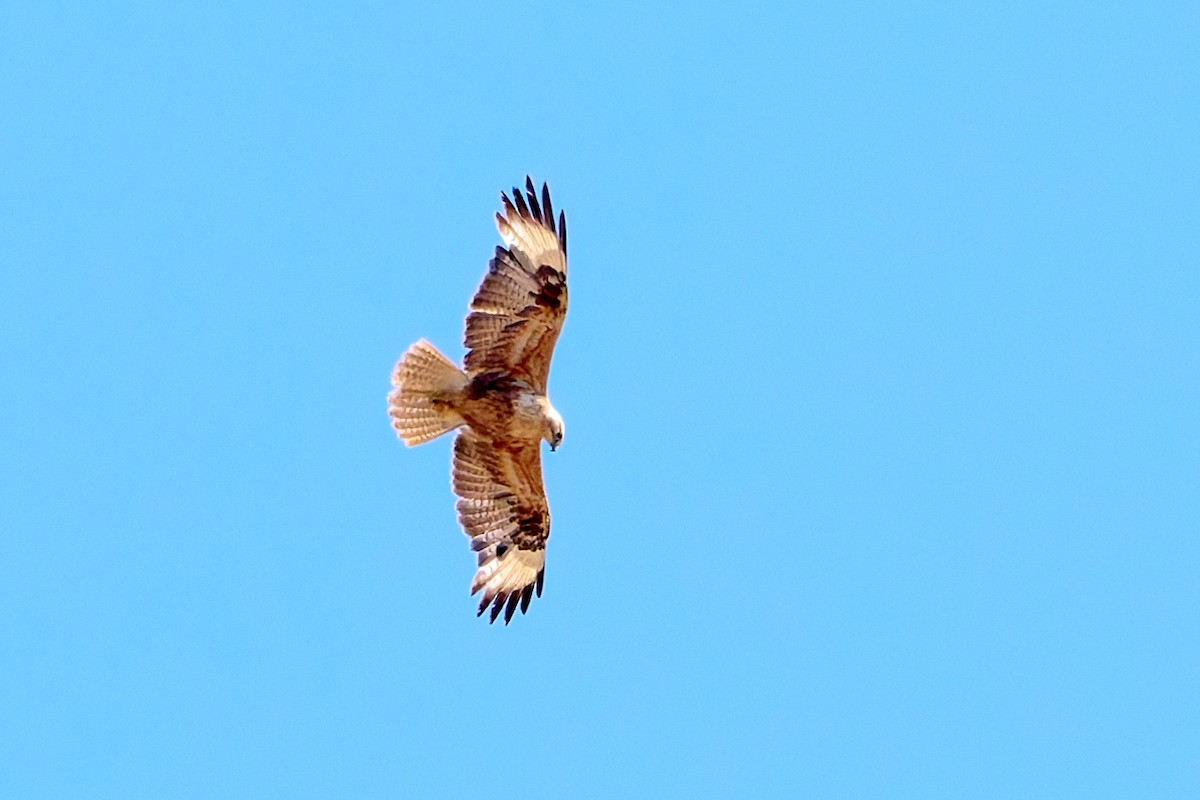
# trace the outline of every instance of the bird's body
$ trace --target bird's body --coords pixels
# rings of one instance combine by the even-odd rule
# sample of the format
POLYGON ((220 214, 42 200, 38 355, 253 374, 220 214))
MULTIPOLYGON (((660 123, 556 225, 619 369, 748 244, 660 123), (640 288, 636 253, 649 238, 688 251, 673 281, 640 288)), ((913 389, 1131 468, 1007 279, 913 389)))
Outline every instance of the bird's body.
POLYGON ((460 414, 472 429, 495 440, 506 441, 536 441, 543 438, 542 433, 549 429, 557 413, 550 404, 548 398, 523 381, 501 371, 488 371, 473 377, 467 387, 460 402, 460 414))
POLYGON ((457 512, 479 561, 471 592, 483 591, 479 614, 491 604, 491 622, 503 612, 507 624, 518 605, 524 614, 534 591, 541 595, 550 518, 541 476, 540 443, 544 438, 554 450, 563 439, 564 423, 546 395, 549 365, 567 308, 565 218, 561 213, 556 224, 547 187, 543 186, 541 204, 528 177, 525 198, 514 188, 515 204, 502 194, 506 215, 497 214, 495 222, 508 248, 499 247, 471 304, 464 339, 468 351, 462 370, 423 339, 412 345, 395 367, 388 411, 397 434, 411 447, 460 428, 454 447, 452 486, 459 498, 457 512))

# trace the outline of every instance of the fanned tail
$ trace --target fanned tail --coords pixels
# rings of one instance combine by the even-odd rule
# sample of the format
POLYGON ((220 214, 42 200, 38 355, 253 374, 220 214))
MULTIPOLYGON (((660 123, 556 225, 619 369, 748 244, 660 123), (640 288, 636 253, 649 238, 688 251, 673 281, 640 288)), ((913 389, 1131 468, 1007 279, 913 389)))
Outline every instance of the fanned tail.
POLYGON ((458 399, 468 383, 466 374, 428 342, 422 339, 412 345, 395 366, 392 379, 394 389, 389 395, 389 413, 394 429, 407 446, 412 446, 429 441, 464 424, 464 420, 456 411, 458 399))

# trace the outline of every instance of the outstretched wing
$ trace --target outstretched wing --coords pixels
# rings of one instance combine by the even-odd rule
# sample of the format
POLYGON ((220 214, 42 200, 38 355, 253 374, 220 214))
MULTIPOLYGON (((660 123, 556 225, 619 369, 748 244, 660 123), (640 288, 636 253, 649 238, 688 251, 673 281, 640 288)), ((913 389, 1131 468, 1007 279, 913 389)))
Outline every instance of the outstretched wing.
POLYGON ((512 200, 502 193, 505 215, 496 214, 497 227, 507 247, 497 247, 486 274, 472 301, 466 323, 464 343, 468 351, 464 365, 470 374, 498 368, 526 380, 537 391, 545 393, 553 351, 567 312, 566 217, 560 212, 556 225, 548 188, 544 183, 540 205, 532 180, 527 176, 525 197, 514 187, 512 200))
POLYGON ((491 604, 490 622, 494 622, 502 610, 507 625, 518 605, 524 614, 534 592, 540 597, 543 584, 546 542, 549 536, 550 517, 541 476, 539 441, 513 442, 509 447, 500 447, 466 427, 455 440, 452 475, 453 489, 460 498, 457 504, 459 520, 478 555, 478 568, 471 586, 471 594, 483 590, 478 616, 491 604))

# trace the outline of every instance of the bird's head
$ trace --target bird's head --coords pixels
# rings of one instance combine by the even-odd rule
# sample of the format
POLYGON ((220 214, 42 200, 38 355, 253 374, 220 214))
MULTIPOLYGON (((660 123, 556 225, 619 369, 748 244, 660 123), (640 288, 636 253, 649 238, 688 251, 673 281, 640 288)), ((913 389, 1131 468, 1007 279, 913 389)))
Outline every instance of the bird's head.
POLYGON ((565 432, 565 425, 561 415, 552 407, 548 401, 545 404, 545 429, 543 433, 543 437, 549 444, 552 451, 556 450, 563 440, 565 432))

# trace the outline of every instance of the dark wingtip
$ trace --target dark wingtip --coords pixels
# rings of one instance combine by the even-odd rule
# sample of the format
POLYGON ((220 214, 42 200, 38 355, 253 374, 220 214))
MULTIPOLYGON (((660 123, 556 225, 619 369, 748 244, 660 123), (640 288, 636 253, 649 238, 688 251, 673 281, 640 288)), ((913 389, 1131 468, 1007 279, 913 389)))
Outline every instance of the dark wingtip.
POLYGON ((515 208, 507 193, 502 191, 501 196, 502 204, 505 210, 506 215, 513 216, 517 213, 515 208))
POLYGON ((544 223, 544 216, 538 202, 536 190, 528 174, 526 177, 526 194, 528 204, 536 220, 544 223))
POLYGON ((560 245, 565 256, 567 252, 567 229, 565 217, 565 213, 560 211, 559 218, 559 228, 558 233, 560 245))
POLYGON ((499 615, 504 603, 507 598, 507 595, 503 593, 498 593, 492 607, 490 614, 489 624, 494 623, 499 615))
POLYGON ((531 215, 527 206, 526 206, 524 198, 520 191, 517 187, 513 187, 513 200, 521 217, 525 219, 531 219, 531 215))
POLYGON ((504 610, 505 620, 505 625, 508 625, 512 618, 520 600, 520 593, 516 592, 510 594, 504 610))
POLYGON ((538 597, 541 597, 542 593, 544 577, 544 568, 538 572, 536 583, 536 593, 538 597))
POLYGON ((545 217, 545 223, 551 232, 556 232, 556 226, 550 194, 547 183, 543 183, 542 194, 542 204, 545 217))

